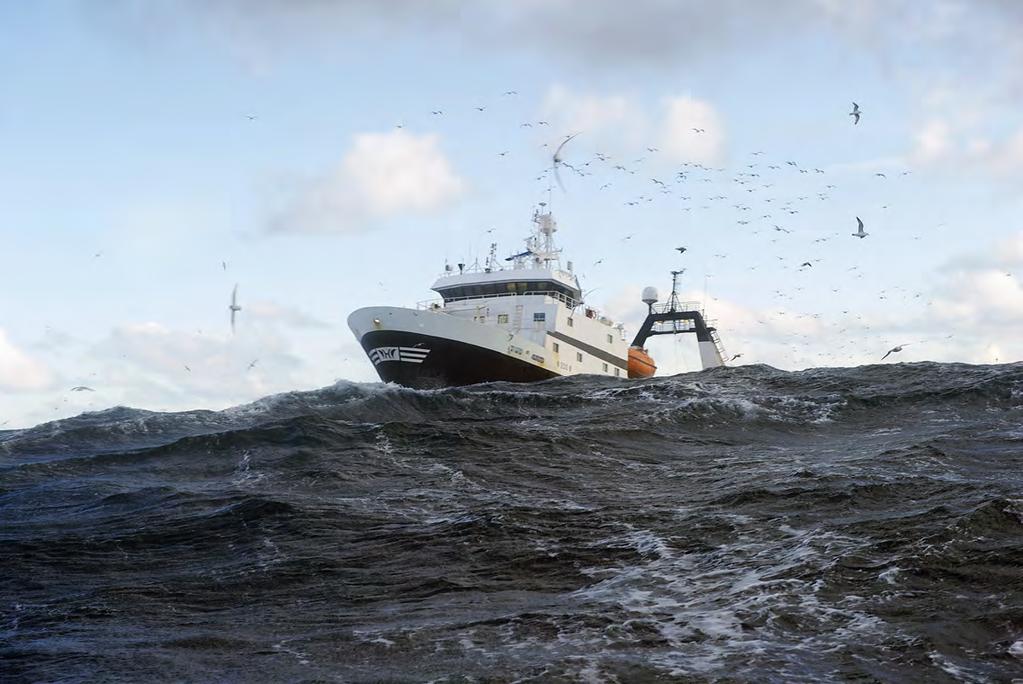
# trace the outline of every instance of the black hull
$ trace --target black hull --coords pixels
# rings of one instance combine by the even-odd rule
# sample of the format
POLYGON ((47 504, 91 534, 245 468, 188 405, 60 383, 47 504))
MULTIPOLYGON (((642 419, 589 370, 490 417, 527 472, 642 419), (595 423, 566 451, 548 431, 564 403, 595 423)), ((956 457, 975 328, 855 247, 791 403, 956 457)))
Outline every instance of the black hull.
POLYGON ((431 389, 498 381, 531 382, 557 377, 556 373, 499 352, 454 340, 409 332, 381 330, 366 333, 360 341, 382 380, 417 389, 431 389))

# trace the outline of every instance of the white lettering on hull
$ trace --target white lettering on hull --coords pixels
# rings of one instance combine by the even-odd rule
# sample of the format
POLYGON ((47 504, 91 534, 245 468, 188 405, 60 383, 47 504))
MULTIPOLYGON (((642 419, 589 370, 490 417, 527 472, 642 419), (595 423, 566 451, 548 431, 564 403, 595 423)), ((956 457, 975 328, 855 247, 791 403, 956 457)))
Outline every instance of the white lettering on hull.
POLYGON ((414 347, 377 347, 368 352, 369 358, 375 366, 383 362, 392 361, 415 363, 423 363, 430 351, 429 349, 414 347))

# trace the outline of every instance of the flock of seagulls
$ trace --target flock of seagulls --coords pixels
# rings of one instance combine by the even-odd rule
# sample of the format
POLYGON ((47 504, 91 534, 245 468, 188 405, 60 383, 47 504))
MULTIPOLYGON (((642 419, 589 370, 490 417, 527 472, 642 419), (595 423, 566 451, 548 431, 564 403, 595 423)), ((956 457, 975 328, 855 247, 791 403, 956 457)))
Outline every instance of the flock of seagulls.
MULTIPOLYGON (((536 179, 543 180, 546 173, 553 173, 555 182, 564 191, 564 185, 558 169, 566 168, 580 177, 595 175, 594 167, 602 164, 614 173, 635 175, 647 157, 640 157, 630 162, 613 160, 610 155, 597 152, 593 159, 579 164, 569 163, 563 153, 567 144, 580 133, 573 133, 563 138, 552 155, 553 164, 536 179)), ((730 180, 750 197, 774 186, 761 177, 763 172, 776 172, 787 166, 802 175, 825 175, 825 170, 818 167, 804 168, 796 161, 788 160, 762 165, 758 160, 766 153, 759 149, 749 154, 755 161, 745 165, 745 169, 730 176, 730 180)), ((683 163, 671 180, 654 177, 649 179, 659 194, 672 195, 681 187, 693 187, 695 183, 716 183, 715 174, 722 178, 728 173, 726 169, 709 167, 695 162, 683 163)), ((792 217, 800 213, 799 203, 810 199, 811 195, 799 195, 795 200, 772 197, 763 197, 763 204, 771 206, 771 211, 759 216, 759 220, 769 220, 780 214, 792 217)), ((238 298, 238 283, 232 289, 228 310, 231 332, 235 335, 239 313, 243 311, 238 298)), ((689 212, 697 208, 692 202, 697 195, 692 189, 677 196, 685 203, 681 210, 689 212)), ((704 198, 698 209, 710 209, 711 203, 726 201, 729 196, 720 192, 704 198)), ((637 207, 654 201, 653 194, 645 193, 625 202, 626 206, 637 207)), ((853 118, 853 125, 859 125, 863 112, 858 103, 853 102, 849 116, 853 118)), ((861 239, 869 235, 861 218, 856 216, 857 229, 851 236, 861 239)), ((748 201, 738 201, 731 206, 742 215, 754 211, 748 201)), ((830 182, 814 195, 814 199, 827 200, 829 192, 837 188, 830 182)), ((771 231, 779 236, 792 234, 792 229, 772 222, 771 231)), ((546 127, 551 123, 545 120, 521 122, 520 128, 546 127)), ((907 343, 890 348, 880 359, 902 352, 907 343)), ((69 389, 73 392, 95 392, 93 388, 79 384, 69 389)), ((612 179, 599 185, 600 192, 614 187, 616 181, 612 179)), ((798 270, 812 269, 813 260, 805 260, 799 265, 798 270)), ((755 222, 751 218, 740 218, 736 223, 743 227, 755 222)), ((431 116, 445 116, 445 110, 439 108, 429 110, 431 116)), ((689 130, 698 135, 706 133, 706 128, 693 126, 689 130)), ((646 146, 646 152, 654 156, 660 152, 658 147, 646 146)), ((482 104, 473 107, 475 111, 482 114, 489 108, 482 104)), ((502 97, 518 96, 517 90, 505 90, 502 97)), ((690 250, 685 245, 674 248, 681 255, 690 250)), ((256 367, 259 359, 255 359, 246 366, 249 372, 256 367)), ((246 114, 247 121, 257 121, 257 114, 246 114)), ((506 149, 496 154, 504 158, 511 153, 506 149)), ((830 237, 814 239, 815 244, 826 242, 830 237)), ((740 359, 743 353, 731 355, 730 361, 740 359)), ((875 177, 886 179, 886 173, 876 172, 875 177)), ((621 237, 623 241, 631 240, 635 233, 621 237)), ((222 270, 227 272, 228 262, 221 261, 222 270)), ((606 260, 602 258, 592 263, 594 267, 606 260)), ((184 371, 192 373, 191 366, 184 365, 184 371)), ((94 253, 94 259, 102 256, 102 251, 94 253)), ((717 258, 726 258, 726 254, 716 254, 717 258)), ((819 318, 820 314, 807 314, 813 318, 819 318)), ((396 128, 403 128, 405 123, 397 123, 396 128)), ((778 297, 785 298, 783 293, 777 292, 778 297)))
MULTIPOLYGON (((561 140, 553 157, 554 165, 549 169, 559 187, 564 187, 558 172, 562 167, 582 179, 597 177, 601 193, 617 187, 636 187, 639 177, 647 176, 651 190, 630 198, 623 198, 623 205, 636 209, 663 200, 681 200, 681 212, 692 212, 730 205, 738 214, 736 224, 745 228, 749 235, 773 234, 772 244, 797 238, 805 229, 797 229, 785 218, 796 221, 807 202, 828 201, 839 186, 833 181, 793 197, 782 197, 772 188, 781 183, 791 186, 795 178, 828 177, 826 168, 804 165, 794 159, 764 160, 765 151, 750 151, 750 159, 739 172, 692 162, 683 163, 671 176, 663 174, 663 163, 657 167, 662 172, 654 175, 641 173, 644 163, 660 150, 651 146, 645 148, 648 154, 632 160, 612 158, 608 153, 596 152, 591 159, 568 163, 564 151, 566 143, 578 134, 573 134, 561 140), (780 175, 786 169, 798 176, 790 180, 780 175), (701 192, 702 184, 709 184, 710 192, 701 192), (722 184, 731 185, 732 189, 722 191, 722 184)), ((848 332, 854 325, 869 330, 862 317, 846 309, 841 312, 849 321, 835 325, 837 332, 850 339, 826 352, 818 352, 819 358, 840 361, 841 350, 856 343, 848 332)), ((878 291, 877 298, 882 301, 897 296, 919 301, 923 294, 906 292, 904 288, 894 286, 878 291)), ((812 258, 781 267, 809 273, 821 258, 812 258)), ((870 235, 862 218, 855 216, 855 231, 850 235, 860 240, 870 235)), ((821 234, 812 240, 812 246, 819 247, 838 236, 831 234, 821 234)), ((858 103, 852 102, 852 126, 860 123, 863 113, 858 103)), ((794 314, 794 318, 821 320, 821 313, 794 314)), ((778 290, 774 295, 783 302, 793 300, 793 294, 778 290)), ((883 355, 882 360, 900 352, 904 344, 883 355)), ((858 266, 852 266, 853 278, 864 278, 858 266)), ((809 348, 815 341, 803 334, 803 345, 809 348)), ((637 234, 630 233, 619 238, 623 243, 632 240, 637 234)), ((776 312, 777 316, 793 316, 793 312, 782 309, 776 312)), ((887 181, 889 174, 879 171, 873 176, 887 181)), ((795 293, 812 290, 801 285, 793 288, 795 293)), ((681 256, 688 251, 688 247, 675 247, 681 256)), ((593 261, 593 267, 604 263, 605 258, 593 261)), ((727 259, 729 254, 719 253, 714 258, 727 259)), ((783 253, 776 258, 784 264, 787 260, 783 253)), ((751 272, 764 264, 747 266, 751 272)), ((536 177, 537 181, 545 180, 545 172, 536 177)), ((840 294, 841 288, 831 288, 831 293, 840 294)), ((907 176, 911 171, 903 170, 898 176, 907 176)), ((704 129, 691 128, 695 134, 704 129)), ((889 204, 879 207, 888 211, 889 204)))

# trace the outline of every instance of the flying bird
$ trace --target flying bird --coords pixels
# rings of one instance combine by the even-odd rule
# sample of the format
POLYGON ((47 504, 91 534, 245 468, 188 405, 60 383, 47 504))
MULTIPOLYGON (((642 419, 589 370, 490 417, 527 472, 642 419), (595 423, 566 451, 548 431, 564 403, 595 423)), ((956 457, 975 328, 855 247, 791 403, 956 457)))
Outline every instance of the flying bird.
POLYGON ((860 218, 856 217, 858 228, 857 232, 852 234, 854 236, 860 238, 864 238, 869 234, 864 231, 864 224, 860 218))
POLYGON ((252 370, 256 365, 258 361, 258 359, 254 359, 248 366, 247 370, 252 370))
POLYGON ((687 251, 687 247, 683 246, 679 246, 681 247, 676 247, 675 250, 680 252, 680 254, 681 254, 687 251))
POLYGON ((858 124, 861 115, 861 111, 857 103, 853 102, 853 110, 848 115, 854 117, 854 125, 858 124))
POLYGON ((742 352, 737 354, 735 354, 731 357, 730 361, 733 361, 743 356, 742 352))
POLYGON ((884 173, 880 172, 878 172, 874 174, 875 176, 883 178, 887 178, 887 177, 884 173))
POLYGON ((556 181, 564 193, 564 188, 559 175, 558 170, 559 164, 563 164, 563 160, 560 155, 561 151, 569 141, 578 135, 578 133, 574 133, 567 136, 556 149, 552 157, 553 163, 553 171, 556 181))
POLYGON ((232 335, 235 331, 236 315, 242 309, 237 303, 237 298, 238 284, 235 284, 232 294, 231 303, 229 306, 231 327, 232 329, 232 335))
POLYGON ((812 267, 813 265, 811 262, 807 261, 808 262, 803 262, 800 267, 801 268, 808 267, 812 267))
POLYGON ((898 353, 903 350, 904 346, 908 346, 908 343, 906 344, 899 345, 891 349, 882 357, 882 361, 890 355, 894 353, 898 353))
POLYGON ((80 392, 85 391, 92 392, 96 391, 92 388, 87 386, 76 386, 72 387, 70 391, 76 392, 80 392))

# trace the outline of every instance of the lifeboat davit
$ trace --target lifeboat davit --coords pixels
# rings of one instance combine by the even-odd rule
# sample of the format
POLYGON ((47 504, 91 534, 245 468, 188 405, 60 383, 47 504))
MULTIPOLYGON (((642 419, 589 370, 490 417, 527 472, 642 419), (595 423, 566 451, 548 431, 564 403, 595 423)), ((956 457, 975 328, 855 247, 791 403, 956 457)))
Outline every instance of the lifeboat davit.
POLYGON ((628 378, 645 378, 652 377, 656 371, 656 364, 644 348, 637 347, 630 347, 628 354, 628 378))

